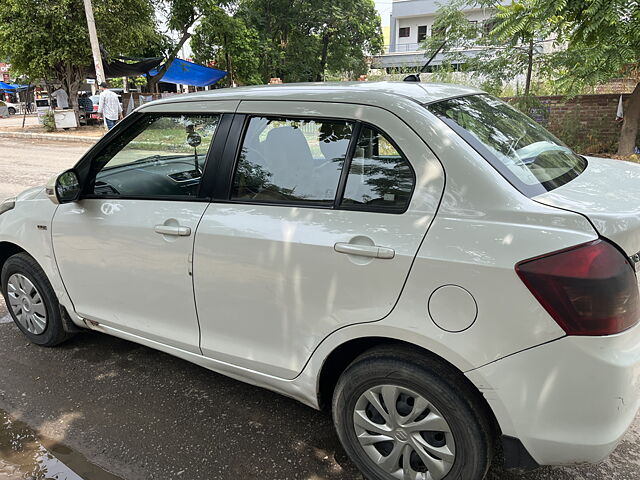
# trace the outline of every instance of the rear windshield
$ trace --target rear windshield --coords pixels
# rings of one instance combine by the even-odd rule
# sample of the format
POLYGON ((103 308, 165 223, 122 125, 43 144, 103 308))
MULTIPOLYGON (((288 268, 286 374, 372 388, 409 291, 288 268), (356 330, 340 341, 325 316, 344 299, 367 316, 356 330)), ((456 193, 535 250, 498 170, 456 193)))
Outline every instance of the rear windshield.
POLYGON ((474 95, 440 101, 427 106, 429 110, 447 123, 496 168, 509 181, 524 194, 532 196, 554 189, 568 182, 579 175, 586 167, 586 160, 575 153, 540 125, 525 115, 503 102, 488 95, 474 95))

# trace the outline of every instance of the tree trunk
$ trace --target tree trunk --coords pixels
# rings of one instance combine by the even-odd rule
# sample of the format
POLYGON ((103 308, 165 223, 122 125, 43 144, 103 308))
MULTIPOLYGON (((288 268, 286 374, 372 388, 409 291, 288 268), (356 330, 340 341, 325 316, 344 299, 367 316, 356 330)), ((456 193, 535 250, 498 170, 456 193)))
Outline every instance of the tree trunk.
POLYGON ((185 26, 180 40, 176 46, 170 53, 162 66, 154 76, 147 75, 147 89, 152 94, 157 87, 157 85, 168 69, 173 61, 177 56, 185 42, 192 36, 188 31, 197 19, 197 18, 190 24, 185 26))
POLYGON ((234 84, 234 76, 233 67, 231 62, 231 58, 228 51, 228 42, 227 35, 226 32, 223 36, 223 41, 224 45, 223 46, 225 53, 225 58, 226 66, 228 73, 228 86, 233 88, 234 84))
POLYGON ((326 33, 325 34, 322 39, 322 51, 320 65, 320 69, 317 75, 316 81, 321 82, 319 81, 324 81, 325 77, 325 72, 327 63, 329 42, 330 42, 330 34, 326 33))
POLYGON ((524 97, 528 97, 530 93, 531 80, 532 76, 533 65, 534 47, 534 41, 532 37, 529 42, 528 55, 528 61, 525 86, 524 97))
POLYGON ((638 83, 635 88, 628 101, 624 113, 624 120, 619 139, 619 145, 617 154, 623 156, 627 156, 634 153, 639 126, 640 118, 640 83, 638 83))

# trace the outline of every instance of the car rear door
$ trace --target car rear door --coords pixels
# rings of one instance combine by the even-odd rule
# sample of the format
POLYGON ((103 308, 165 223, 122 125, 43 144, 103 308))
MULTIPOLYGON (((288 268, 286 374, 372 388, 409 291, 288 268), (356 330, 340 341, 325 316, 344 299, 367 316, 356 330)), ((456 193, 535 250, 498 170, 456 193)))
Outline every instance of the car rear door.
POLYGON ((105 142, 77 168, 88 172, 88 186, 79 201, 59 206, 53 220, 52 235, 56 261, 66 288, 78 314, 109 329, 138 336, 199 354, 200 334, 194 302, 191 266, 193 246, 196 228, 209 202, 207 182, 216 167, 217 145, 224 145, 232 117, 222 113, 234 110, 238 102, 204 102, 151 106, 110 136, 112 141, 105 142))
POLYGON ((194 249, 194 288, 201 329, 202 353, 212 358, 283 378, 294 378, 302 369, 313 350, 330 333, 349 324, 378 321, 390 313, 398 299, 413 260, 435 214, 445 184, 442 166, 424 143, 400 118, 385 110, 375 107, 344 104, 241 101, 224 154, 224 166, 217 172, 214 199, 205 212, 198 228, 194 249))

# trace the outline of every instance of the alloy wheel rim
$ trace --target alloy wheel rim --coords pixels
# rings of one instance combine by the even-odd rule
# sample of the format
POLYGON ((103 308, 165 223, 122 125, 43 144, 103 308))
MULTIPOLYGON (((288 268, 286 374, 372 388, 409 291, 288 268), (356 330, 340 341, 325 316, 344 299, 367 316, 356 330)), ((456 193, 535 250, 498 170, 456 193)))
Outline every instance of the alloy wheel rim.
POLYGON ((394 478, 405 480, 440 480, 448 474, 454 464, 456 451, 454 439, 449 425, 439 411, 426 398, 410 389, 394 385, 381 385, 366 390, 357 400, 353 417, 355 432, 359 443, 369 458, 381 469, 394 478))
POLYGON ((9 277, 7 285, 7 290, 10 307, 15 318, 21 326, 29 332, 35 335, 43 334, 46 329, 48 321, 46 308, 39 292, 33 283, 24 275, 17 273, 9 277))

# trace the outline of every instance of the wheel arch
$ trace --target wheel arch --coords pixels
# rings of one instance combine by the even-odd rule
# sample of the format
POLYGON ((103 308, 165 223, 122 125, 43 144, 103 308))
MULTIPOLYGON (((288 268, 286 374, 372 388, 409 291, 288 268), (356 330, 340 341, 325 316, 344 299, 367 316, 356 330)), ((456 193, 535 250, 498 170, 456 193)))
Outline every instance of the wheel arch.
POLYGON ((477 386, 465 375, 463 371, 441 356, 424 347, 408 341, 393 338, 377 336, 368 336, 349 339, 335 347, 324 360, 318 376, 317 387, 317 399, 319 408, 324 411, 330 410, 333 394, 339 378, 349 365, 364 353, 379 349, 392 347, 397 350, 411 352, 426 356, 440 363, 460 377, 461 381, 465 382, 474 393, 478 401, 485 407, 496 436, 500 435, 500 428, 498 420, 489 403, 477 386))
MULTIPOLYGON (((14 243, 6 241, 0 241, 0 273, 4 266, 5 262, 12 256, 19 253, 28 253, 25 249, 14 243)), ((1 284, 0 287, 1 290, 1 284)))

